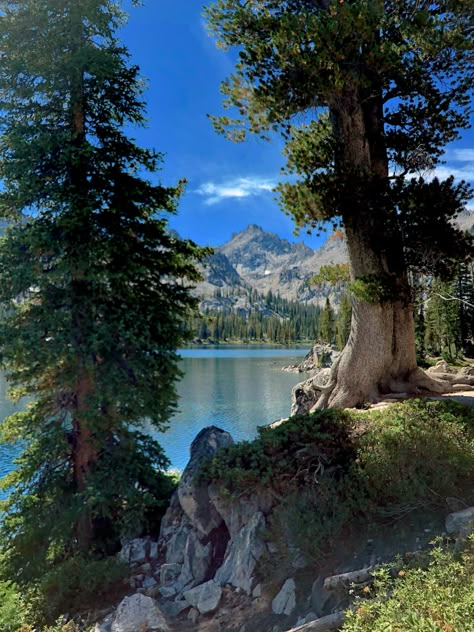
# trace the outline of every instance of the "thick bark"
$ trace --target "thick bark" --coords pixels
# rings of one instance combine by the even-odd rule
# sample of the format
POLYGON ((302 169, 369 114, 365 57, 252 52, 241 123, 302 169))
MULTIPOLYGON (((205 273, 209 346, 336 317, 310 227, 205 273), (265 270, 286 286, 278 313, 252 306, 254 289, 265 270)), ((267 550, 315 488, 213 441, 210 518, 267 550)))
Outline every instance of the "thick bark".
POLYGON ((346 193, 342 213, 346 234, 352 280, 363 277, 375 278, 392 289, 392 297, 370 303, 354 296, 351 330, 348 342, 333 370, 328 385, 321 389, 321 394, 313 409, 332 407, 353 407, 376 401, 390 392, 419 393, 426 391, 445 392, 448 383, 430 378, 417 368, 413 311, 403 249, 402 236, 398 229, 395 211, 389 207, 383 197, 377 198, 377 183, 383 192, 383 180, 388 177, 388 163, 383 141, 383 125, 381 99, 362 94, 355 86, 347 86, 331 109, 339 149, 336 161, 340 173, 347 173, 354 187, 352 200, 346 193))
POLYGON ((76 392, 75 409, 73 419, 73 429, 74 437, 71 456, 73 469, 73 482, 75 490, 81 498, 83 502, 76 527, 76 534, 79 548, 83 551, 89 551, 94 535, 93 523, 91 513, 84 497, 89 478, 97 461, 97 449, 94 443, 94 438, 87 419, 89 406, 88 401, 94 385, 89 375, 85 374, 78 376, 76 384, 76 392))

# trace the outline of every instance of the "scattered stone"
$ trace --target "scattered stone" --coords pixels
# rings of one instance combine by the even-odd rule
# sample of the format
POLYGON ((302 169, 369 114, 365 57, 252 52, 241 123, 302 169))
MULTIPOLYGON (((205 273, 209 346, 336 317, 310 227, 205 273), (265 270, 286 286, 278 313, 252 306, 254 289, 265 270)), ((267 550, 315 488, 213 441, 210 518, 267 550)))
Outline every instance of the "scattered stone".
POLYGON ((189 613, 188 615, 188 619, 194 624, 196 624, 199 618, 199 612, 196 608, 192 608, 189 613))
POLYGON ((163 564, 160 568, 160 583, 163 587, 176 581, 180 574, 182 569, 182 564, 168 564, 163 564))
POLYGON ((163 615, 153 598, 137 593, 133 595, 125 597, 119 605, 114 616, 111 628, 111 632, 143 632, 169 632, 163 615))
POLYGON ((138 570, 142 573, 146 574, 150 572, 151 568, 151 564, 149 563, 145 563, 140 566, 138 570))
POLYGON ((286 615, 290 615, 293 611, 296 605, 296 586, 293 578, 288 578, 277 595, 272 602, 272 611, 278 615, 282 614, 286 615))
POLYGON ((144 581, 143 582, 143 588, 147 590, 157 585, 157 582, 155 578, 151 577, 146 577, 144 581))
POLYGON ((149 556, 151 560, 156 560, 158 557, 158 543, 154 541, 153 541, 151 542, 150 543, 150 547, 149 556))
POLYGON ((452 374, 456 371, 449 367, 448 363, 444 360, 439 360, 436 364, 436 365, 428 368, 426 372, 426 373, 431 374, 438 374, 443 373, 452 374))
POLYGON ((119 554, 120 560, 126 563, 131 564, 138 564, 146 561, 147 550, 148 546, 148 540, 140 538, 132 540, 123 546, 119 554))
POLYGON ((179 593, 178 588, 175 583, 168 586, 162 586, 158 589, 162 597, 166 599, 170 599, 174 597, 179 593))
POLYGON ((161 595, 160 588, 158 584, 156 584, 156 585, 150 588, 146 589, 146 590, 144 594, 155 599, 159 598, 161 595))
POLYGON ((183 593, 183 595, 186 601, 195 608, 197 608, 200 614, 205 614, 215 611, 220 601, 222 594, 222 588, 214 580, 210 580, 183 593))
POLYGON ((252 592, 252 596, 253 598, 257 598, 261 597, 262 593, 262 587, 260 583, 256 585, 252 592))
POLYGON ((467 530, 471 532, 474 531, 474 507, 469 507, 469 508, 453 513, 449 514, 446 518, 445 524, 447 533, 450 535, 458 535, 462 530, 464 537, 467 530))
POLYGON ((190 608, 190 606, 188 602, 184 600, 179 601, 166 601, 161 604, 161 608, 168 617, 173 618, 177 617, 181 613, 190 608))

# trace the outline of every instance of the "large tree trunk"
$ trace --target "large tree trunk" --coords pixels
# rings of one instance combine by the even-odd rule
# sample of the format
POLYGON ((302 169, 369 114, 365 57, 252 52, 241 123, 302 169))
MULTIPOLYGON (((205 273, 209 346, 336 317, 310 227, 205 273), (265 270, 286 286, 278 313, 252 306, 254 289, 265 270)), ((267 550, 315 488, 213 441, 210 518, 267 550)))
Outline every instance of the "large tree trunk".
POLYGON ((381 97, 361 94, 359 87, 348 85, 331 108, 338 148, 336 158, 338 171, 347 175, 347 181, 351 183, 343 195, 341 211, 346 234, 352 280, 369 278, 388 288, 388 296, 365 300, 354 296, 351 330, 347 344, 332 371, 329 384, 321 389, 321 395, 313 408, 358 406, 377 401, 386 394, 392 392, 416 393, 425 390, 440 392, 446 390, 447 384, 430 378, 417 368, 413 311, 400 231, 397 225, 396 210, 390 207, 384 194, 388 176, 388 164, 383 137, 383 118, 381 97))
POLYGON ((87 419, 89 407, 89 400, 93 387, 93 382, 90 376, 85 373, 79 376, 76 383, 75 408, 73 419, 73 442, 71 458, 73 469, 73 482, 75 490, 78 494, 82 503, 76 527, 76 535, 79 548, 85 552, 89 552, 94 536, 93 522, 90 509, 87 504, 86 492, 89 478, 97 461, 97 448, 94 442, 94 437, 87 419))

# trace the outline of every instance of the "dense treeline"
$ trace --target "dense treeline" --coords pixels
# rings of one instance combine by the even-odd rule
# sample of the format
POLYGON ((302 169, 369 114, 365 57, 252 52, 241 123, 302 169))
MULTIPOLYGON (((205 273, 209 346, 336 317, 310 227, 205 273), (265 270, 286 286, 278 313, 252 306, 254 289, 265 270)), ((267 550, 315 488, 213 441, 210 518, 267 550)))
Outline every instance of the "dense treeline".
POLYGON ((417 316, 417 343, 419 355, 443 356, 446 360, 451 361, 462 355, 470 357, 474 357, 474 268, 472 263, 461 265, 453 281, 449 282, 444 282, 438 279, 434 279, 427 290, 422 290, 419 294, 417 316))
MULTIPOLYGON (((291 301, 271 292, 266 295, 259 294, 256 290, 246 291, 233 288, 215 290, 214 298, 223 300, 225 307, 208 309, 190 319, 188 325, 197 341, 215 342, 240 341, 270 342, 284 344, 317 340, 343 348, 349 336, 351 319, 351 302, 349 292, 343 293, 337 305, 327 298, 324 307, 291 301), (247 308, 235 305, 240 296, 246 298, 247 308)), ((442 356, 450 362, 461 356, 474 357, 474 267, 472 263, 461 265, 453 281, 445 282, 438 279, 419 278, 413 281, 417 305, 416 318, 417 351, 420 359, 426 356, 442 356)))
POLYGON ((342 348, 349 334, 350 322, 350 302, 347 296, 343 297, 337 313, 328 298, 323 309, 317 305, 305 304, 283 298, 278 294, 269 293, 264 296, 253 290, 247 295, 249 308, 231 307, 232 299, 238 299, 239 293, 231 290, 224 291, 216 290, 215 297, 230 299, 228 307, 204 309, 202 313, 191 318, 189 324, 196 340, 219 343, 229 341, 244 341, 269 342, 285 344, 297 342, 313 341, 319 339, 324 342, 335 344, 342 348))

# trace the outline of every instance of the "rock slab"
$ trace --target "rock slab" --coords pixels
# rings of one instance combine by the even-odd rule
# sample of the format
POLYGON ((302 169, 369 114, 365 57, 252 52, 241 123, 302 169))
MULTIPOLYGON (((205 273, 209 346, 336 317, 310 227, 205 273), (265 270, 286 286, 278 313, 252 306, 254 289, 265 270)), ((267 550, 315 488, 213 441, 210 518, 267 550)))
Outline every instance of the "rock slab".
POLYGON ((296 588, 295 581, 291 578, 286 580, 281 589, 272 602, 272 611, 278 615, 282 614, 286 615, 290 615, 293 611, 296 605, 296 588))
POLYGON ((222 588, 213 580, 211 580, 184 592, 183 597, 192 606, 198 610, 200 614, 204 614, 212 612, 216 609, 220 601, 222 594, 222 588))
POLYGON ((449 535, 456 535, 462 532, 465 536, 468 530, 474 531, 474 507, 469 507, 469 508, 449 514, 446 518, 446 530, 449 535))
POLYGON ((227 549, 224 562, 215 575, 215 581, 222 585, 231 584, 236 588, 240 588, 250 595, 254 581, 253 574, 258 560, 267 548, 262 540, 262 533, 265 526, 265 520, 262 512, 256 512, 249 520, 247 524, 242 528, 235 539, 231 540, 227 549))
POLYGON ((168 627, 162 613, 156 603, 152 598, 139 593, 125 597, 119 605, 115 613, 111 628, 111 632, 168 632, 168 627))

